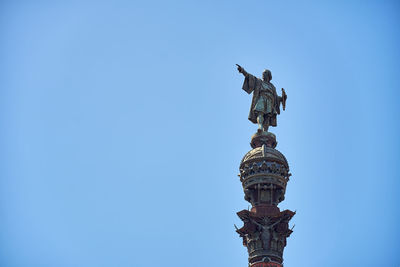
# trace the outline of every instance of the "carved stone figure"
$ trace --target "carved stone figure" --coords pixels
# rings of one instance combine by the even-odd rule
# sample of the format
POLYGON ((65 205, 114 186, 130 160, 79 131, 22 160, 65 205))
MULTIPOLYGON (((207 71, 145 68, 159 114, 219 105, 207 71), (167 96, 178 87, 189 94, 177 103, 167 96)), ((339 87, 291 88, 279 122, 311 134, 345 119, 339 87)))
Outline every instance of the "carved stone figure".
POLYGON ((258 129, 259 132, 265 131, 267 133, 269 126, 277 126, 277 115, 280 114, 280 103, 285 111, 287 95, 282 87, 282 96, 277 95, 275 86, 270 82, 272 78, 272 73, 268 70, 264 70, 262 76, 262 80, 246 72, 240 65, 236 64, 239 72, 243 74, 245 78, 242 89, 249 94, 253 92, 253 97, 248 119, 254 123, 258 123, 259 128, 258 129))
POLYGON ((275 223, 271 223, 271 220, 267 217, 265 217, 263 221, 263 224, 260 224, 254 221, 255 224, 258 225, 261 232, 262 240, 263 244, 263 248, 264 250, 268 250, 270 249, 271 239, 271 231, 275 225, 276 225, 282 221, 283 217, 276 222, 275 223))

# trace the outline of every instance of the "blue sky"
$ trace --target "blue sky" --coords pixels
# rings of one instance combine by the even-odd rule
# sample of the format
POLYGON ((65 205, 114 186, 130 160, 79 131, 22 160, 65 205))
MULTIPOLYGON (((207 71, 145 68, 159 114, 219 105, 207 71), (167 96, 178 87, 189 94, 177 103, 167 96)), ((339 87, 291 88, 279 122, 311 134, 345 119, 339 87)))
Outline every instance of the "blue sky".
POLYGON ((52 267, 233 266, 247 266, 247 253, 232 224, 242 225, 235 212, 248 208, 237 174, 240 159, 250 149, 249 141, 256 128, 247 118, 251 97, 241 90, 243 78, 235 68, 236 62, 258 77, 266 67, 272 70, 274 86, 286 89, 288 96, 287 110, 278 117, 278 127, 270 129, 277 137, 279 150, 288 158, 292 174, 281 209, 298 210, 292 221, 296 226, 285 250, 285 266, 400 266, 400 185, 398 172, 399 148, 400 31, 399 4, 395 1, 240 1, 2 1, 0 8, 0 127, 0 229, 0 267, 52 267))

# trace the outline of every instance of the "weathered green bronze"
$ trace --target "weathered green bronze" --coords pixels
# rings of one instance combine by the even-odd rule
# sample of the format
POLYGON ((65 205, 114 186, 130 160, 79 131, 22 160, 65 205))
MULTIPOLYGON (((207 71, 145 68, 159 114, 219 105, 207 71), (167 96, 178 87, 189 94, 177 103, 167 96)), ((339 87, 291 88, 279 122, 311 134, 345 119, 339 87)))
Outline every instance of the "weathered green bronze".
POLYGON ((253 92, 253 97, 248 119, 254 123, 258 123, 259 127, 259 132, 263 131, 267 132, 270 125, 271 126, 277 126, 277 115, 280 114, 280 103, 285 111, 287 95, 282 87, 282 96, 278 96, 276 90, 275 86, 270 82, 272 79, 272 75, 270 70, 264 70, 262 76, 262 80, 246 72, 240 65, 236 64, 238 71, 244 75, 245 79, 242 88, 245 91, 249 94, 253 92))

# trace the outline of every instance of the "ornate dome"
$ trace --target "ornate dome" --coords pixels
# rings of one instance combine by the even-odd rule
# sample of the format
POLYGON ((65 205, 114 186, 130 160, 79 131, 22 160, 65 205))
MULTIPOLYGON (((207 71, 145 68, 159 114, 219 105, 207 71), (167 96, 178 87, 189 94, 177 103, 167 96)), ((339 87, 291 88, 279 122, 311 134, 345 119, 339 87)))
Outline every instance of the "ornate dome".
POLYGON ((285 157, 282 153, 275 149, 267 146, 265 145, 260 146, 262 147, 258 147, 251 150, 247 153, 245 155, 241 161, 240 165, 240 169, 244 168, 245 165, 248 165, 253 163, 254 162, 266 161, 269 162, 275 162, 279 164, 283 164, 289 171, 289 166, 287 161, 285 157))
POLYGON ((277 150, 264 144, 262 146, 254 148, 244 156, 240 164, 240 172, 239 176, 245 193, 245 200, 252 203, 253 207, 263 205, 276 206, 279 202, 283 201, 287 183, 290 175, 288 163, 284 155, 277 150))

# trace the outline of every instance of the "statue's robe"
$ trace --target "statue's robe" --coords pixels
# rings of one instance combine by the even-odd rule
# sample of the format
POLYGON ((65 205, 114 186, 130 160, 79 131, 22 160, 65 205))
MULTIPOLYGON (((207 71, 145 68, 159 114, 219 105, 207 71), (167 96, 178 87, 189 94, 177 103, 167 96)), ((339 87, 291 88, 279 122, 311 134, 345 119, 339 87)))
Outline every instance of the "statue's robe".
POLYGON ((249 114, 248 119, 254 123, 257 123, 257 119, 258 113, 255 108, 261 96, 261 91, 264 90, 263 86, 263 82, 265 87, 271 88, 270 89, 272 96, 271 98, 267 98, 266 101, 272 101, 267 105, 271 105, 272 109, 264 115, 266 115, 265 119, 269 119, 269 126, 277 126, 277 122, 276 118, 277 114, 280 114, 280 105, 279 98, 276 92, 276 90, 273 84, 269 82, 266 82, 250 74, 248 74, 245 78, 242 88, 245 91, 250 95, 253 91, 253 96, 249 114))

